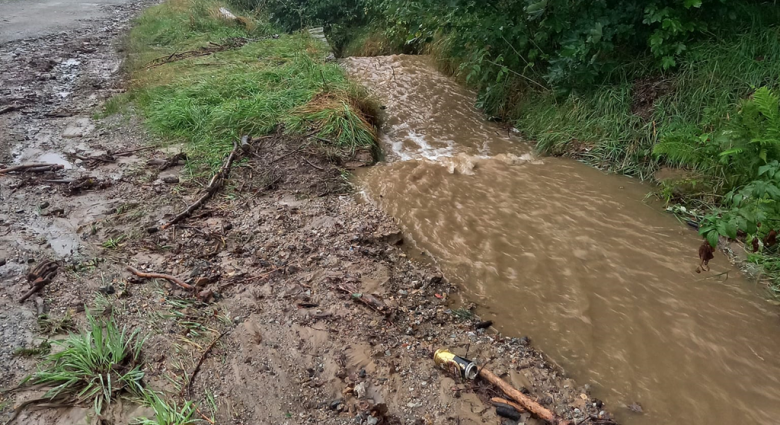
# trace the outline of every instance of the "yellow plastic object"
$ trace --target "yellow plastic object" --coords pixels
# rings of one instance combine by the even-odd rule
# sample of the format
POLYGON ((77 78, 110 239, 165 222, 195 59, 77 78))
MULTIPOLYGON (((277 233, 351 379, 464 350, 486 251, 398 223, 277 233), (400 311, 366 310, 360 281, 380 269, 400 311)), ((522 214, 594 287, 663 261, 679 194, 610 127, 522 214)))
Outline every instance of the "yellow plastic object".
POLYGON ((458 369, 463 378, 471 380, 475 379, 479 372, 474 362, 455 355, 446 349, 438 349, 434 354, 434 362, 441 367, 444 367, 449 364, 454 364, 458 369))

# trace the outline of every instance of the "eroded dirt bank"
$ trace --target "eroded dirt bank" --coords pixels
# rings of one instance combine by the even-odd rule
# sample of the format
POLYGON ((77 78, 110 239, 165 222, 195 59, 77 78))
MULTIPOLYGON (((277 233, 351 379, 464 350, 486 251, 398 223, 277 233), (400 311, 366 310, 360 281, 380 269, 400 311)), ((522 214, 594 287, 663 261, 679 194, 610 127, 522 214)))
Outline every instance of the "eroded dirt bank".
MULTIPOLYGON (((0 387, 12 387, 34 369, 38 359, 14 355, 18 348, 30 348, 72 329, 67 319, 72 316, 76 327, 84 324, 84 307, 150 336, 143 350, 147 385, 166 392, 173 400, 195 400, 205 421, 222 424, 363 423, 447 424, 502 423, 486 400, 497 392, 484 384, 461 381, 434 367, 432 353, 443 346, 476 360, 563 417, 581 421, 592 415, 591 423, 610 423, 603 406, 522 338, 512 339, 474 326, 479 320, 464 309, 453 312, 448 301, 456 290, 435 267, 411 262, 397 245, 403 239, 393 221, 372 205, 357 203, 342 175, 341 164, 300 146, 304 141, 279 136, 256 142, 232 174, 225 190, 187 221, 163 232, 155 230, 197 198, 205 182, 191 177, 178 161, 159 166, 180 151, 177 146, 163 146, 146 134, 136 118, 122 115, 96 121, 92 116, 102 102, 122 89, 120 38, 142 3, 110 8, 114 20, 97 22, 61 35, 0 45, 0 111, 0 143, 3 167, 40 161, 64 165, 60 171, 0 176, 0 315, 2 330, 0 387), (125 271, 125 265, 171 274, 217 294, 205 304, 164 281, 140 281, 125 271), (25 273, 48 259, 61 262, 58 275, 43 290, 20 305, 19 299, 28 289, 25 273), (373 294, 385 301, 381 312, 357 301, 353 294, 373 294)), ((25 424, 79 424, 93 421, 89 406, 24 410, 16 421, 25 424)), ((118 403, 104 415, 103 423, 125 424, 148 410, 118 403)), ((40 391, 0 395, 1 422, 7 420, 20 402, 40 396, 40 391)), ((525 413, 519 423, 537 423, 525 413)))

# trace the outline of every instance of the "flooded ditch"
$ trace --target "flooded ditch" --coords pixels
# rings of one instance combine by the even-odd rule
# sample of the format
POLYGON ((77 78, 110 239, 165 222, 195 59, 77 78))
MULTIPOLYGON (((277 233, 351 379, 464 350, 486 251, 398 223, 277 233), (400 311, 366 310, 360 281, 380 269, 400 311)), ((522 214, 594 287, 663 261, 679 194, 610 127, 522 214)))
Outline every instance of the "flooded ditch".
POLYGON ((698 235, 644 197, 651 188, 632 179, 603 173, 572 160, 534 157, 528 144, 485 119, 473 106, 473 94, 437 71, 429 59, 418 55, 345 59, 349 73, 372 89, 387 107, 382 139, 387 162, 357 175, 368 197, 394 216, 404 229, 411 250, 433 255, 448 278, 461 287, 467 299, 479 302, 482 316, 494 319, 502 332, 514 336, 528 336, 579 383, 590 383, 621 423, 632 425, 671 423, 775 423, 780 415, 780 319, 777 310, 763 300, 760 288, 739 276, 722 255, 716 255, 710 273, 696 274, 698 235), (639 403, 645 412, 637 414, 622 406, 639 403))

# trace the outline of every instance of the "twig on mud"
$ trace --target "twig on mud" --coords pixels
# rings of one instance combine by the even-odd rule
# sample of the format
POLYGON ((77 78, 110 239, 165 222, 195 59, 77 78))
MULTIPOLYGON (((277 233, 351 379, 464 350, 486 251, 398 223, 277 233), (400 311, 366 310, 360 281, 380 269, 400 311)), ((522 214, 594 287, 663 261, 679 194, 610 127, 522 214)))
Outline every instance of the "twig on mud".
POLYGON ((238 155, 239 145, 234 140, 233 145, 234 147, 223 165, 218 172, 214 175, 209 183, 205 194, 193 204, 184 211, 175 217, 169 222, 163 225, 160 229, 165 230, 171 226, 190 216, 193 212, 199 208, 204 204, 224 185, 224 181, 228 178, 232 164, 238 155))
POLYGON ((229 332, 229 329, 224 331, 211 342, 209 346, 205 349, 200 358, 198 362, 190 375, 186 388, 187 396, 190 397, 191 395, 191 388, 196 376, 200 369, 202 364, 209 353, 220 339, 229 332))
POLYGON ((211 419, 209 418, 199 410, 200 409, 196 406, 195 408, 197 412, 198 413, 200 414, 202 418, 211 424, 213 425, 216 423, 211 419))
MULTIPOLYGON (((182 280, 174 276, 166 274, 150 272, 148 273, 140 271, 133 267, 128 265, 125 269, 136 276, 146 279, 164 279, 184 289, 194 292, 196 288, 193 286, 186 283, 182 280)), ((200 299, 206 301, 213 293, 209 290, 205 290, 195 295, 200 299)))
POLYGON ((253 281, 266 278, 272 275, 274 273, 284 269, 280 267, 277 267, 265 273, 258 276, 250 277, 240 280, 234 280, 223 285, 219 287, 219 291, 224 291, 225 289, 235 285, 239 283, 244 283, 248 281, 253 281))
POLYGON ((4 174, 12 172, 24 171, 35 172, 51 171, 56 170, 63 169, 65 165, 58 164, 36 163, 31 164, 25 164, 4 169, 0 169, 0 174, 4 174))
POLYGON ((149 146, 145 147, 128 150, 122 151, 112 153, 113 156, 127 156, 137 152, 154 149, 156 147, 152 146, 149 146))
POLYGON ((20 110, 25 107, 22 105, 11 105, 0 109, 0 115, 11 112, 15 111, 20 110))
POLYGON ((295 153, 298 152, 304 147, 308 145, 308 143, 303 143, 305 144, 302 144, 297 148, 272 160, 268 164, 272 164, 295 153))
MULTIPOLYGON (((303 143, 295 149, 274 159, 269 162, 269 164, 272 164, 297 152, 298 152, 305 147, 306 147, 310 144, 308 143, 303 143)), ((302 137, 302 140, 305 140, 318 133, 321 130, 316 130, 307 134, 302 137)))
POLYGON ((318 166, 314 164, 309 161, 304 157, 302 157, 305 162, 309 165, 315 168, 316 169, 323 171, 325 171, 325 168, 318 166))

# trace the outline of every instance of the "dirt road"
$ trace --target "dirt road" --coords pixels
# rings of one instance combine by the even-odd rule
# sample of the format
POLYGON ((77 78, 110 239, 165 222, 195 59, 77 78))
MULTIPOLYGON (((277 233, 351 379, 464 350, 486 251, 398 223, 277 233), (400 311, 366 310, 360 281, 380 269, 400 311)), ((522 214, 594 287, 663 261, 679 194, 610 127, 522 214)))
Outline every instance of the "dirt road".
MULTIPOLYGON (((0 168, 34 162, 62 165, 61 170, 0 176, 0 388, 17 385, 41 359, 16 355, 17 349, 36 347, 84 325, 86 309, 150 336, 143 350, 145 383, 174 400, 195 400, 212 423, 260 424, 305 423, 420 424, 500 422, 487 400, 498 392, 484 383, 464 382, 435 367, 430 357, 437 348, 448 347, 483 364, 560 416, 580 421, 592 414, 592 423, 610 423, 601 402, 588 396, 588 386, 576 384, 524 339, 505 338, 491 329, 476 329, 477 317, 449 303, 457 289, 431 264, 411 263, 401 248, 402 237, 391 219, 374 206, 356 202, 342 176, 341 163, 303 146, 303 141, 281 135, 254 145, 235 169, 225 190, 188 220, 165 231, 159 227, 198 198, 203 183, 172 158, 181 147, 166 145, 147 134, 133 111, 102 119, 95 118, 102 102, 124 90, 117 41, 143 3, 108 6, 102 13, 112 18, 88 22, 74 21, 68 31, 0 44, 0 168), (170 273, 217 294, 205 303, 163 281, 141 281, 125 271, 126 264, 148 271, 170 273), (60 270, 50 283, 23 303, 18 302, 29 289, 25 274, 47 260, 57 261, 60 270), (223 336, 208 353, 204 351, 223 332, 223 336), (367 306, 364 296, 382 303, 367 306), (203 360, 196 378, 191 371, 203 360)), ((89 422, 90 406, 23 411, 17 423, 75 425, 89 422)), ((40 391, 0 394, 0 422, 7 419, 17 404, 41 395, 40 391)), ((106 411, 103 418, 123 425, 146 411, 118 403, 106 411)), ((525 412, 523 423, 537 423, 525 412)), ((5 37, 19 30, 2 30, 5 37)), ((54 26, 34 31, 51 32, 54 26)))
POLYGON ((89 2, 69 0, 58 1, 54 0, 1 0, 0 5, 0 44, 12 41, 49 35, 64 31, 68 31, 89 25, 89 21, 103 21, 112 19, 111 10, 102 6, 121 5, 130 2, 126 0, 98 0, 89 2))

